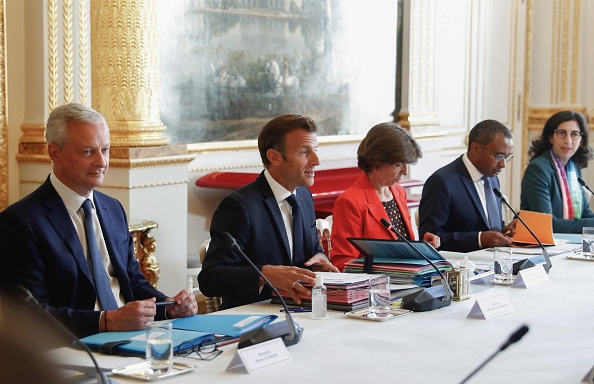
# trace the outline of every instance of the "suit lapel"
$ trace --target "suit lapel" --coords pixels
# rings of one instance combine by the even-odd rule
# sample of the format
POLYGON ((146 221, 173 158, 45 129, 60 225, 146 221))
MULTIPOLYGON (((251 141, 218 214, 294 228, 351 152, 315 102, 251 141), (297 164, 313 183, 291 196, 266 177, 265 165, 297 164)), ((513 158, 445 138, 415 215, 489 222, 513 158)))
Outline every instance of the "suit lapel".
POLYGON ((43 204, 47 210, 46 216, 49 223, 62 240, 65 246, 70 252, 79 268, 87 279, 93 284, 93 279, 91 275, 88 263, 81 243, 73 223, 63 202, 51 184, 48 179, 45 185, 47 189, 47 197, 44 201, 43 204))
POLYGON ((481 215, 481 217, 486 227, 489 228, 489 224, 483 207, 479 197, 475 186, 461 157, 459 157, 457 162, 456 167, 460 175, 460 181, 463 186, 466 190, 477 210, 481 215))
MULTIPOLYGON (((366 201, 367 209, 370 214, 377 223, 381 223, 382 218, 386 219, 390 221, 388 217, 385 209, 369 180, 369 178, 365 173, 360 179, 364 187, 362 189, 364 193, 366 201)), ((386 228, 384 228, 386 234, 393 239, 396 239, 396 236, 393 232, 386 228)), ((400 210, 402 208, 399 206, 400 210)))
POLYGON ((281 256, 283 260, 283 265, 291 265, 291 254, 286 230, 278 204, 266 179, 262 172, 256 181, 262 194, 264 199, 263 203, 272 219, 273 228, 272 229, 279 235, 283 242, 285 251, 281 256))

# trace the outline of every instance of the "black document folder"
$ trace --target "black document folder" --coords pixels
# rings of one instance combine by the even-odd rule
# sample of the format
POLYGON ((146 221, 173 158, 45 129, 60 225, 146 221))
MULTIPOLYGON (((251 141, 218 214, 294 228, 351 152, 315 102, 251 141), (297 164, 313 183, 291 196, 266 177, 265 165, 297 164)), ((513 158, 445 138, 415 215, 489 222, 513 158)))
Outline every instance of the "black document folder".
MULTIPOLYGON (((366 238, 346 238, 354 246, 364 255, 373 255, 374 262, 391 263, 402 263, 424 265, 429 264, 404 241, 366 238)), ((446 261, 434 248, 424 241, 409 241, 413 246, 425 256, 432 261, 446 261)))

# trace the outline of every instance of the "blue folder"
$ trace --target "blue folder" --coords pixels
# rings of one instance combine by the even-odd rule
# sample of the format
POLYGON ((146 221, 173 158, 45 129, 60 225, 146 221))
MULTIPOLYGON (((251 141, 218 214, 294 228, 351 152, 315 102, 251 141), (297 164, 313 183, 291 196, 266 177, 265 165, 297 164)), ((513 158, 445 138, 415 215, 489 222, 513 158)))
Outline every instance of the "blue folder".
POLYGON ((189 317, 181 318, 173 320, 172 325, 174 329, 197 331, 223 335, 234 337, 238 337, 248 332, 261 327, 274 321, 278 317, 275 315, 241 315, 207 314, 205 315, 196 315, 189 317))
MULTIPOLYGON (((146 330, 140 330, 138 331, 108 332, 98 333, 81 339, 90 349, 104 353, 137 356, 145 356, 146 350, 146 330)), ((201 343, 205 339, 213 337, 213 333, 173 329, 172 334, 174 349, 174 353, 178 353, 182 344, 186 345, 190 348, 201 343)))

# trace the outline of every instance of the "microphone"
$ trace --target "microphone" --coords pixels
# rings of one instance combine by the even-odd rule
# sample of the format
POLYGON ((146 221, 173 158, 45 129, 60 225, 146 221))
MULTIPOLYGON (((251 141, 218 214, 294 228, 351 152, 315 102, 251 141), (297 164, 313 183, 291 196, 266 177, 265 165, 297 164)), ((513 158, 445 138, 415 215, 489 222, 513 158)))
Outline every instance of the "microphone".
POLYGON ((500 352, 508 348, 512 344, 517 342, 527 333, 529 329, 527 325, 523 325, 513 333, 503 345, 485 361, 465 378, 465 379, 459 383, 461 384, 465 383, 473 376, 492 359, 500 352))
POLYGON ((393 232, 404 241, 418 254, 432 266, 436 270, 440 277, 441 286, 435 286, 416 291, 402 298, 403 302, 403 308, 418 312, 429 311, 444 307, 451 304, 453 294, 448 284, 441 271, 436 267, 434 263, 421 252, 407 239, 387 220, 384 218, 380 219, 382 225, 393 232))
MULTIPOLYGON (((84 343, 59 321, 49 313, 47 311, 32 295, 29 290, 20 285, 16 286, 16 295, 23 303, 31 307, 36 311, 43 314, 43 316, 47 319, 63 334, 72 341, 73 346, 77 345, 89 355, 92 361, 100 383, 107 384, 114 384, 118 382, 107 378, 104 371, 100 367, 89 347, 84 343)), ((80 370, 84 367, 77 367, 79 366, 73 368, 80 370)), ((70 367, 67 365, 62 365, 62 367, 66 368, 70 367)))
POLYGON ((223 237, 226 243, 241 254, 258 273, 271 288, 279 298, 284 308, 286 320, 269 324, 240 336, 238 347, 239 349, 280 337, 286 346, 297 344, 301 340, 304 329, 294 321, 292 316, 283 298, 278 291, 254 264, 241 249, 234 238, 228 232, 224 232, 223 237))
POLYGON ((523 260, 516 262, 513 266, 513 274, 517 275, 519 271, 530 268, 534 266, 542 263, 544 257, 544 270, 548 273, 552 265, 548 254, 545 248, 539 239, 524 221, 518 214, 510 205, 502 194, 497 188, 492 188, 495 194, 514 214, 520 221, 538 243, 542 251, 543 258, 537 257, 533 257, 523 260))
POLYGON ((578 177, 577 179, 580 185, 585 188, 593 195, 594 195, 594 192, 590 188, 585 182, 582 178, 578 177))

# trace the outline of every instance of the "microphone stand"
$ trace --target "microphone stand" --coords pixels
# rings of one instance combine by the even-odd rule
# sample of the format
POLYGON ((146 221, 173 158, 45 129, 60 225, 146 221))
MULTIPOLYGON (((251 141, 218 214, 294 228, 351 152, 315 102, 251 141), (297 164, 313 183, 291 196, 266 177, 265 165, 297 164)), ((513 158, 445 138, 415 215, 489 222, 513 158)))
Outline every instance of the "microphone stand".
POLYGON ((498 354, 502 351, 506 349, 512 344, 518 341, 527 333, 529 329, 527 325, 523 325, 511 335, 507 341, 494 353, 465 378, 460 384, 464 384, 498 354))
MULTIPOLYGON (((539 239, 514 209, 510 205, 502 194, 498 188, 492 188, 495 194, 514 214, 520 221, 538 243, 542 251, 543 256, 545 261, 544 268, 547 274, 552 266, 548 253, 545 248, 539 239)), ((514 264, 514 274, 517 274, 518 271, 532 267, 536 265, 530 258, 518 263, 517 269, 514 264)))
MULTIPOLYGON (((104 371, 101 369, 92 352, 86 344, 81 342, 79 338, 74 335, 71 331, 55 318, 43 307, 39 303, 32 295, 29 290, 20 285, 16 287, 17 296, 21 299, 23 303, 28 304, 38 312, 42 313, 44 317, 48 319, 62 333, 72 341, 73 345, 77 345, 90 356, 97 374, 99 378, 99 382, 103 384, 114 384, 118 382, 107 378, 104 371)), ((61 365, 66 368, 72 366, 65 365, 61 365)), ((74 367, 76 369, 80 367, 74 367)))
POLYGON ((288 334, 284 333, 285 330, 274 324, 263 327, 265 330, 258 329, 241 336, 238 348, 242 348, 254 344, 272 339, 280 336, 286 346, 296 344, 302 339, 303 329, 299 324, 295 323, 285 301, 278 291, 254 264, 241 249, 234 238, 228 232, 224 232, 223 237, 227 244, 240 253, 243 257, 258 273, 271 288, 279 298, 285 311, 286 322, 288 325, 288 334), (269 334, 260 334, 266 330, 270 331, 269 334))
POLYGON ((432 261, 421 252, 407 239, 389 222, 384 218, 380 219, 382 225, 396 234, 400 238, 404 241, 418 254, 425 260, 436 270, 440 277, 440 281, 443 287, 446 294, 441 300, 443 302, 451 302, 453 293, 441 271, 439 269, 432 261))

